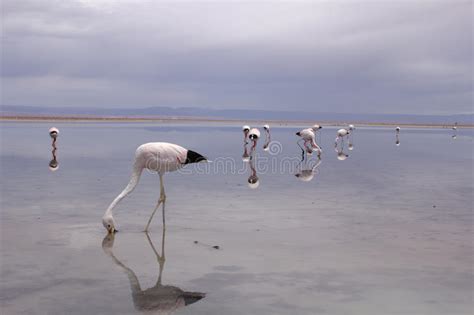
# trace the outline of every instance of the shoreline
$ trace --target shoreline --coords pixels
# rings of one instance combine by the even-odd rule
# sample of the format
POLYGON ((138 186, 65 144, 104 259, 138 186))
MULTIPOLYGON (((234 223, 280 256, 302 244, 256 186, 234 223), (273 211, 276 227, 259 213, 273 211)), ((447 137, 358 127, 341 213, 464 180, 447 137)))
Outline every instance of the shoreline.
MULTIPOLYGON (((148 118, 142 117, 113 117, 71 116, 0 116, 0 122, 78 122, 141 122, 147 122, 151 123, 158 122, 167 124, 174 123, 200 123, 219 124, 223 123, 230 124, 246 124, 251 123, 258 124, 269 123, 281 126, 307 126, 313 124, 315 120, 270 120, 250 119, 246 120, 238 119, 227 119, 195 117, 152 117, 148 118)), ((400 126, 416 128, 434 128, 451 129, 452 125, 441 124, 415 123, 396 123, 374 122, 369 122, 353 121, 352 123, 358 126, 377 127, 393 127, 400 126)), ((319 121, 319 123, 331 126, 346 126, 349 122, 343 121, 319 121)), ((457 128, 474 128, 474 125, 459 124, 457 128)))

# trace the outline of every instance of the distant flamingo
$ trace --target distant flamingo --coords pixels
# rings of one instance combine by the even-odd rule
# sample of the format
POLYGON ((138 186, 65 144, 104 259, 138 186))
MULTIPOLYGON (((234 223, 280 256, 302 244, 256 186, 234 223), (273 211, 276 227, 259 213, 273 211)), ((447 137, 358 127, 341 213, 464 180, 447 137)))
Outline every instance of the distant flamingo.
POLYGON ((295 134, 301 137, 304 142, 304 146, 307 150, 307 151, 310 155, 314 149, 318 151, 318 155, 320 156, 322 152, 322 150, 319 145, 315 142, 316 132, 321 129, 323 127, 317 124, 313 126, 314 127, 303 129, 295 134), (311 147, 307 146, 309 144, 311 147))
POLYGON ((247 139, 249 131, 250 131, 250 127, 246 125, 245 124, 242 128, 244 135, 244 143, 247 143, 247 139))
POLYGON ((400 128, 398 125, 395 129, 396 131, 396 143, 395 141, 396 146, 400 146, 400 142, 399 138, 400 128))
POLYGON ((55 127, 53 127, 49 129, 49 133, 50 137, 54 140, 53 141, 52 145, 54 146, 56 142, 57 138, 59 134, 59 130, 55 127))
POLYGON ((251 146, 252 151, 255 150, 256 145, 258 140, 260 137, 260 131, 256 128, 251 128, 248 134, 248 138, 252 141, 252 148, 251 146))
POLYGON ((350 131, 346 129, 342 128, 337 131, 337 136, 335 140, 335 146, 337 146, 339 139, 343 144, 344 137, 348 136, 350 133, 350 131))

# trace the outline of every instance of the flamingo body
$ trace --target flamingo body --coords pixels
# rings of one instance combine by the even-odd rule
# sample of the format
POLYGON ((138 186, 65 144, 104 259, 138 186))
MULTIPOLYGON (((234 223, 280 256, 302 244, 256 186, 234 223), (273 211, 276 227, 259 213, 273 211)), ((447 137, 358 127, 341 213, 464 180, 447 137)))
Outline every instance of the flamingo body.
POLYGON ((311 148, 308 148, 308 153, 312 154, 312 150, 318 150, 320 155, 322 151, 318 144, 316 143, 315 139, 316 135, 316 131, 314 131, 323 128, 318 125, 315 125, 311 128, 307 128, 300 131, 295 134, 300 137, 304 140, 305 146, 309 143, 311 144, 311 148))
POLYGON ((256 141, 257 140, 260 138, 260 133, 259 129, 255 128, 254 128, 250 129, 250 130, 248 134, 248 137, 252 140, 256 141))
POLYGON ((56 139, 59 134, 59 130, 55 127, 53 127, 49 129, 49 134, 51 138, 56 139))
POLYGON ((347 129, 341 128, 343 129, 339 129, 337 132, 338 137, 343 137, 349 134, 350 133, 347 129))
POLYGON ((296 135, 300 136, 303 140, 308 141, 313 141, 315 138, 315 133, 313 129, 311 128, 306 128, 296 133, 296 135))

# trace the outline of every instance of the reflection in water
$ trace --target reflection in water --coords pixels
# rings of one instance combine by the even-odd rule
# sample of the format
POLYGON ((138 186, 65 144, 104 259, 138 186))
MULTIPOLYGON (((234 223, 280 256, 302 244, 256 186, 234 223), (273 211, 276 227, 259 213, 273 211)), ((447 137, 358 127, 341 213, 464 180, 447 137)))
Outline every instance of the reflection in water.
POLYGON ((243 148, 244 150, 242 157, 243 162, 247 162, 247 167, 249 170, 250 175, 248 178, 248 184, 250 188, 254 189, 258 188, 259 184, 259 180, 256 169, 255 164, 255 160, 256 144, 260 136, 260 134, 256 128, 252 128, 249 133, 249 137, 253 143, 250 148, 250 153, 249 151, 247 142, 244 142, 243 148))
POLYGON ((268 124, 267 124, 263 126, 263 127, 266 133, 266 139, 263 148, 264 151, 268 151, 269 149, 269 145, 271 141, 271 139, 270 128, 268 124))
POLYGON ((347 159, 350 156, 344 152, 344 144, 341 140, 341 145, 339 147, 336 142, 335 149, 335 150, 337 154, 337 159, 342 161, 347 159))
POLYGON ((242 160, 245 162, 249 162, 250 158, 250 155, 248 149, 248 142, 244 142, 243 149, 244 147, 244 151, 242 156, 242 160))
POLYGON ((298 171, 295 175, 296 177, 302 181, 308 182, 311 181, 318 172, 318 170, 317 170, 321 163, 321 159, 318 155, 318 157, 317 161, 309 159, 306 153, 306 155, 305 156, 305 151, 306 150, 302 149, 302 160, 299 165, 298 167, 298 171))
POLYGON ((183 307, 196 302, 205 297, 205 293, 195 292, 187 292, 175 286, 167 285, 162 285, 162 277, 165 261, 165 226, 163 226, 163 230, 161 248, 161 255, 159 255, 148 233, 145 234, 152 250, 156 256, 159 267, 159 273, 155 286, 144 290, 141 287, 137 276, 134 271, 121 262, 113 253, 113 249, 115 234, 109 234, 103 239, 102 246, 104 251, 113 261, 128 277, 132 293, 132 297, 135 309, 139 311, 156 314, 171 314, 183 307))
MULTIPOLYGON (((335 150, 337 154, 337 159, 343 161, 341 160, 345 160, 350 156, 344 152, 345 145, 344 142, 344 138, 347 137, 348 139, 348 146, 352 145, 351 144, 350 135, 351 134, 349 130, 345 129, 339 129, 337 132, 337 136, 335 140, 335 150)), ((350 147, 349 150, 351 150, 350 147)))
POLYGON ((259 180, 255 166, 255 157, 254 150, 252 150, 248 165, 250 175, 248 178, 248 186, 252 189, 257 189, 260 183, 259 180))
POLYGON ((354 134, 355 126, 353 124, 349 124, 351 125, 348 125, 349 132, 348 139, 348 150, 351 151, 354 149, 354 134))
POLYGON ((55 171, 59 168, 59 162, 57 161, 56 150, 57 152, 56 141, 59 134, 59 130, 57 128, 53 127, 49 129, 49 134, 52 139, 53 139, 52 144, 52 159, 49 163, 49 169, 54 172, 55 171))
POLYGON ((49 163, 49 169, 54 172, 55 171, 59 168, 59 163, 57 159, 56 153, 57 149, 56 145, 53 142, 53 148, 51 152, 52 152, 52 158, 50 162, 49 163))

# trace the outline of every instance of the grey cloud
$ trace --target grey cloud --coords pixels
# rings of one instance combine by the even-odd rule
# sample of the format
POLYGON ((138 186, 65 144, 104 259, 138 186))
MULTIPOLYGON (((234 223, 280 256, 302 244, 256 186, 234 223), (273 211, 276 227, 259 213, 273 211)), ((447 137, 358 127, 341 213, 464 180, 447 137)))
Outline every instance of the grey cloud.
POLYGON ((159 2, 113 1, 11 1, 5 1, 2 66, 3 104, 68 106, 139 107, 152 105, 177 106, 203 106, 215 108, 261 108, 346 112, 411 113, 472 113, 472 1, 405 1, 263 2, 159 2))

